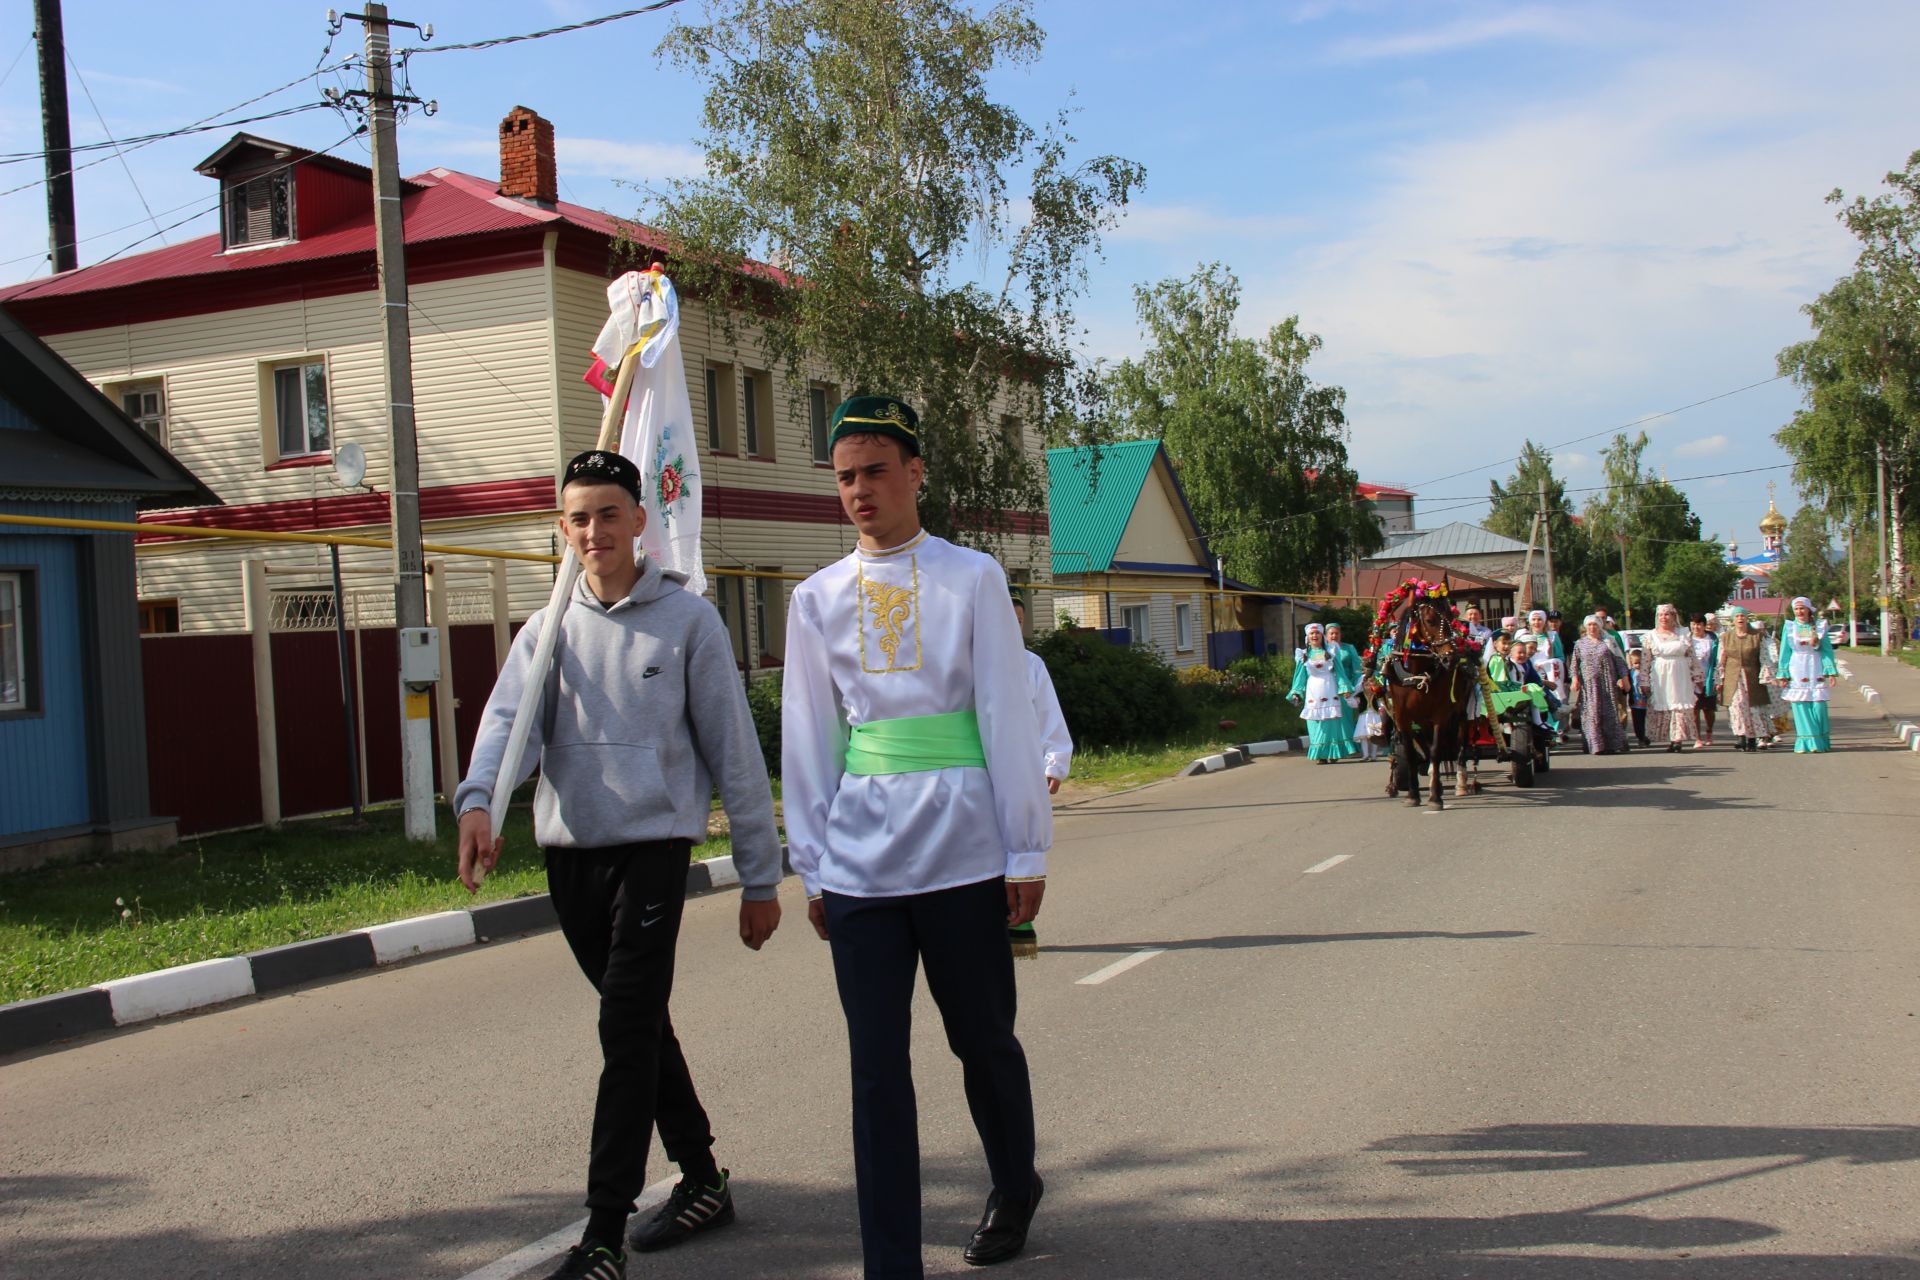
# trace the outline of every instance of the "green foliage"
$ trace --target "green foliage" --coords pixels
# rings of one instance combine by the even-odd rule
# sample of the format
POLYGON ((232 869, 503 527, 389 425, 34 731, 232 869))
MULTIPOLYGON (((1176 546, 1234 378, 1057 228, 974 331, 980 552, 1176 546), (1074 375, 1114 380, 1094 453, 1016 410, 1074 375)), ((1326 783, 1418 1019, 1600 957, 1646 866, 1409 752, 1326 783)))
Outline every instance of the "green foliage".
POLYGON ((747 686, 747 700, 769 776, 779 777, 781 758, 782 673, 775 671, 755 679, 747 686))
POLYGON ((1784 540, 1783 556, 1770 575, 1771 594, 1789 599, 1804 595, 1822 605, 1836 597, 1844 600, 1846 593, 1846 565, 1837 559, 1831 546, 1829 522, 1824 512, 1816 505, 1806 504, 1794 514, 1784 540))
MULTIPOLYGON (((1728 599, 1738 579, 1738 571, 1726 563, 1724 550, 1717 540, 1687 543, 1670 547, 1657 577, 1651 585, 1651 594, 1658 602, 1673 603, 1684 619, 1694 614, 1720 610, 1728 599)), ((1650 611, 1644 616, 1650 621, 1653 616, 1650 611)))
POLYGON ((1284 697, 1291 687, 1295 672, 1295 663, 1292 655, 1276 653, 1272 655, 1243 655, 1231 661, 1227 670, 1234 675, 1259 681, 1264 688, 1284 697))
POLYGON ((1312 617, 1324 626, 1340 625, 1342 633, 1341 638, 1343 643, 1362 649, 1372 626, 1374 609, 1368 607, 1323 605, 1312 617))
MULTIPOLYGON (((1774 438, 1794 459, 1796 484, 1837 522, 1861 524, 1875 518, 1876 464, 1884 460, 1889 560, 1886 576, 1903 635, 1907 610, 1908 531, 1920 516, 1920 152, 1914 152, 1903 170, 1887 174, 1885 194, 1848 200, 1836 189, 1828 198, 1860 244, 1854 270, 1803 310, 1812 322, 1813 337, 1779 352, 1777 367, 1803 389, 1805 404, 1774 438)), ((1870 596, 1880 589, 1878 581, 1861 589, 1870 596)))
POLYGON ((1093 632, 1054 630, 1036 639, 1031 646, 1046 664, 1075 744, 1095 748, 1162 741, 1185 725, 1185 708, 1172 668, 1147 645, 1115 646, 1093 632))
POLYGON ((1027 0, 1010 0, 981 9, 945 0, 716 0, 701 23, 675 23, 659 54, 702 81, 705 175, 672 183, 648 218, 675 242, 675 276, 685 288, 743 314, 752 314, 796 401, 812 376, 838 382, 842 393, 885 392, 914 403, 929 468, 921 519, 934 533, 991 544, 1006 533, 1016 512, 1043 510, 1044 494, 1037 460, 1008 422, 1057 437, 1090 418, 1093 377, 1074 364, 1079 329, 1072 307, 1104 231, 1144 180, 1141 166, 1113 155, 1075 160, 1065 113, 1038 127, 989 92, 989 81, 1037 62, 1045 39, 1027 0), (738 263, 755 255, 806 281, 804 287, 779 287, 743 276, 738 263), (988 290, 964 278, 988 258, 1005 266, 999 289, 988 290))
POLYGON ((1140 359, 1123 361, 1111 370, 1104 386, 1116 434, 1163 441, 1179 470, 1181 485, 1210 547, 1225 560, 1228 575, 1274 589, 1304 589, 1333 580, 1352 556, 1370 554, 1385 543, 1377 522, 1354 496, 1357 477, 1349 463, 1343 389, 1314 382, 1305 367, 1322 342, 1291 316, 1258 339, 1235 336, 1241 285, 1230 269, 1216 263, 1201 266, 1189 277, 1135 287, 1135 302, 1150 348, 1140 359))
MULTIPOLYGON (((1583 518, 1586 540, 1577 578, 1592 599, 1623 619, 1630 609, 1635 625, 1650 625, 1656 604, 1668 598, 1661 595, 1663 570, 1670 555, 1683 547, 1705 545, 1724 557, 1717 542, 1701 544, 1701 523, 1684 494, 1643 466, 1641 460, 1649 440, 1644 432, 1632 438, 1620 433, 1603 452, 1603 472, 1607 487, 1588 501, 1583 518), (1622 561, 1626 580, 1622 583, 1622 561)), ((1674 580, 1696 594, 1708 587, 1704 558, 1692 551, 1685 562, 1693 576, 1682 575, 1674 580)), ((1724 594, 1707 608, 1718 608, 1724 594)))

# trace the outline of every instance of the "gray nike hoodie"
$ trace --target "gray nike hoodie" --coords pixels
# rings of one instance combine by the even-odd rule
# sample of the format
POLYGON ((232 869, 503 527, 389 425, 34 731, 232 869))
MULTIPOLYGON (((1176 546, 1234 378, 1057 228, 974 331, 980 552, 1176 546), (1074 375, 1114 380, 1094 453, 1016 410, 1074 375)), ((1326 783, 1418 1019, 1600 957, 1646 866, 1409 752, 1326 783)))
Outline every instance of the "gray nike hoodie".
MULTIPOLYGON (((684 589, 684 576, 662 570, 650 556, 640 556, 642 574, 628 596, 607 606, 594 597, 582 575, 564 618, 539 715, 534 718, 516 787, 539 765, 541 776, 534 799, 534 837, 542 848, 589 848, 668 839, 706 840, 711 790, 717 784, 730 823, 734 860, 747 900, 774 899, 782 868, 768 776, 724 624, 709 601, 684 589)), ((488 806, 543 620, 545 609, 535 612, 518 634, 481 717, 467 777, 456 790, 455 813, 488 806)))

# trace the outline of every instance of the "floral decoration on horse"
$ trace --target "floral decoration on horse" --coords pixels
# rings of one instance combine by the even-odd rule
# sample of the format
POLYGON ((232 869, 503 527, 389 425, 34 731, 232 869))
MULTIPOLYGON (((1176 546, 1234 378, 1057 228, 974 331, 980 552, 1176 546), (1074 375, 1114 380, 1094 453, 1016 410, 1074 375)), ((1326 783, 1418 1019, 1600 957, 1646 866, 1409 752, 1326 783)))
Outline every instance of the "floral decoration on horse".
POLYGON ((1446 582, 1436 583, 1419 578, 1408 578, 1384 597, 1376 613, 1362 657, 1365 670, 1371 672, 1377 656, 1399 625, 1402 611, 1413 604, 1428 600, 1443 610, 1450 626, 1457 637, 1464 639, 1467 634, 1466 624, 1458 616, 1457 608, 1450 599, 1450 588, 1446 582))

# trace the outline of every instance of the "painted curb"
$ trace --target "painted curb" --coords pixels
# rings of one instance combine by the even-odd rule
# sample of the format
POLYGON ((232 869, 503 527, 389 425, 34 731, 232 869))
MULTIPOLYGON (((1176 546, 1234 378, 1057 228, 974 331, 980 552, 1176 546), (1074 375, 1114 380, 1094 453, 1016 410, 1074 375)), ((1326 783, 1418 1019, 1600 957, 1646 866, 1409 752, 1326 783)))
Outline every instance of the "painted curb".
POLYGON ((1240 748, 1234 747, 1223 752, 1196 759, 1182 770, 1179 776, 1188 777, 1244 766, 1250 763, 1250 756, 1240 748))
POLYGON ((251 964, 246 956, 208 960, 114 980, 100 984, 110 998, 114 1022, 118 1027, 142 1022, 195 1008, 231 1001, 255 994, 251 964))
POLYGON ((31 1047, 88 1033, 110 1030, 115 1026, 110 995, 103 988, 93 987, 13 1003, 0 1008, 0 1051, 31 1047))
POLYGON ((355 932, 297 942, 253 953, 246 957, 251 965, 255 995, 278 990, 316 980, 374 967, 376 958, 372 942, 364 933, 355 932))
POLYGON ((477 936, 472 914, 465 910, 452 910, 354 931, 365 936, 372 942, 376 963, 382 965, 472 944, 477 936))
POLYGON ((558 926, 558 917, 549 895, 542 894, 488 904, 470 909, 477 941, 539 931, 558 926))
POLYGON ((1252 743, 1238 744, 1238 749, 1250 757, 1261 757, 1282 754, 1291 751, 1300 751, 1306 749, 1306 738, 1292 738, 1279 740, 1270 740, 1252 743))
MULTIPOLYGON (((275 993, 316 980, 368 972, 397 962, 478 943, 557 927, 558 920, 549 895, 539 894, 430 915, 289 944, 239 956, 209 960, 115 980, 82 989, 0 1005, 0 1055, 248 997, 275 993)), ((731 855, 693 863, 688 870, 689 898, 741 883, 731 855)), ((781 847, 783 876, 793 874, 785 846, 781 847)))

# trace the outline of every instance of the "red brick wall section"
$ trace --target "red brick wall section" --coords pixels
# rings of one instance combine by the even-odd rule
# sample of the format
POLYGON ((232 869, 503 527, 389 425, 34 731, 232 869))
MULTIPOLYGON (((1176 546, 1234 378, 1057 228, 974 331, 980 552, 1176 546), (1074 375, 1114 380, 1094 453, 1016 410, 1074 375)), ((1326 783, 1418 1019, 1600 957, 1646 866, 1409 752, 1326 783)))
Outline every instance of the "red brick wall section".
POLYGON ((501 195, 551 204, 557 201, 558 188, 553 125, 528 108, 517 105, 500 124, 501 195))

